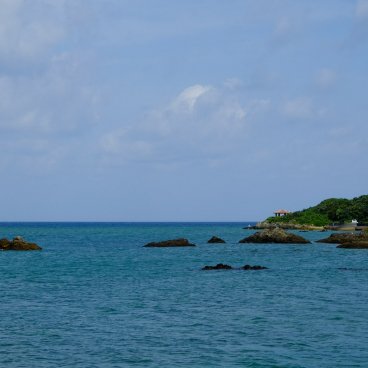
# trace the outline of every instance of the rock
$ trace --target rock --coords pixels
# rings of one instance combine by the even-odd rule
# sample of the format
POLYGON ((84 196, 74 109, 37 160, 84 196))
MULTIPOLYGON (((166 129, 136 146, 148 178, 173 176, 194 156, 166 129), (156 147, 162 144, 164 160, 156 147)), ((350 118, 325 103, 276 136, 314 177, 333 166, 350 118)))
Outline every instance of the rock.
POLYGON ((214 236, 213 236, 212 238, 207 241, 207 243, 227 243, 222 239, 218 237, 214 236))
POLYGON ((215 266, 206 266, 201 269, 204 270, 229 270, 234 269, 229 265, 224 264, 220 263, 215 266))
POLYGON ((225 264, 220 263, 215 266, 206 266, 201 269, 206 271, 209 270, 237 270, 235 269, 242 270, 260 270, 267 269, 269 268, 261 266, 255 265, 257 266, 246 265, 240 268, 233 268, 232 266, 225 264))
POLYGON ((17 236, 11 241, 7 239, 0 239, 0 250, 8 251, 9 250, 21 251, 36 250, 41 250, 42 248, 36 244, 24 241, 21 237, 17 236))
POLYGON ((256 265, 257 266, 246 265, 240 268, 243 270, 261 270, 268 269, 267 267, 256 265))
POLYGON ((274 228, 272 229, 265 229, 239 241, 239 243, 273 243, 296 244, 306 244, 311 242, 298 235, 286 232, 286 231, 280 228, 274 228))
POLYGON ((189 243, 188 239, 180 238, 178 239, 169 240, 158 242, 151 242, 143 246, 146 247, 180 247, 191 246, 195 246, 195 244, 189 243))
POLYGON ((354 242, 345 242, 337 246, 337 248, 355 249, 368 249, 368 241, 356 241, 354 242))
POLYGON ((2 238, 4 239, 0 239, 0 249, 3 250, 9 250, 10 244, 11 243, 8 239, 2 238))
POLYGON ((352 243, 359 241, 368 241, 368 237, 365 233, 360 234, 346 233, 333 233, 335 234, 331 234, 328 238, 321 239, 316 241, 316 242, 321 243, 340 244, 345 243, 347 242, 352 243))

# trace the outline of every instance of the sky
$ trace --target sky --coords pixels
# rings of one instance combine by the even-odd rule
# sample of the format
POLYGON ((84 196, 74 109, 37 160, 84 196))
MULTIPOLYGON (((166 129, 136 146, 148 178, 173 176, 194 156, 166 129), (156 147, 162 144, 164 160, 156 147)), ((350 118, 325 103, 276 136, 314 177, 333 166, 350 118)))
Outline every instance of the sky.
POLYGON ((275 209, 283 208, 293 211, 306 208, 330 197, 352 198, 367 193, 368 171, 368 0, 185 0, 0 0, 0 221, 258 221, 270 216, 275 209))

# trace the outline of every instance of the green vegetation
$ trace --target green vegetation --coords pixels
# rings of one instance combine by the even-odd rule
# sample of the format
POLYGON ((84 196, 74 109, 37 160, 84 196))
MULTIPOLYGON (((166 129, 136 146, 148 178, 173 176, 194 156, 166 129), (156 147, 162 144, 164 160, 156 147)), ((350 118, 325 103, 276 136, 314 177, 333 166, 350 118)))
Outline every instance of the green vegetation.
POLYGON ((336 198, 326 199, 316 206, 279 217, 271 217, 267 219, 267 222, 278 223, 282 222, 287 223, 304 224, 318 226, 322 226, 334 223, 337 224, 350 223, 352 219, 357 219, 361 223, 368 223, 368 194, 351 199, 336 198))

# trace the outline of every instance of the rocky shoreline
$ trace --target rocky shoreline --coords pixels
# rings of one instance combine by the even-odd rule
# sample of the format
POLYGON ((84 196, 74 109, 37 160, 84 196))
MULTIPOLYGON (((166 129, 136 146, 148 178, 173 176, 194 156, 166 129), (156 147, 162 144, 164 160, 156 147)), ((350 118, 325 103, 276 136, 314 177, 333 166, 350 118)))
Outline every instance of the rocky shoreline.
POLYGON ((257 230, 272 229, 276 227, 286 230, 298 230, 317 231, 326 231, 325 227, 321 226, 308 225, 304 224, 286 223, 278 222, 280 223, 273 223, 265 221, 262 221, 253 226, 244 227, 244 229, 252 229, 257 230))

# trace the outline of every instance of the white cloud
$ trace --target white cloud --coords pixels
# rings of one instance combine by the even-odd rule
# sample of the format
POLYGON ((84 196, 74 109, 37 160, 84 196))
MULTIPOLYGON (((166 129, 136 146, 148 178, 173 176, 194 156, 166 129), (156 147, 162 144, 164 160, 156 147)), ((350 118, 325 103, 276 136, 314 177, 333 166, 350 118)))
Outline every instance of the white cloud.
POLYGON ((37 74, 6 75, 0 77, 0 133, 12 131, 22 133, 41 134, 45 135, 63 131, 74 132, 79 129, 81 125, 85 125, 96 119, 96 103, 98 103, 97 95, 94 88, 90 87, 80 76, 82 65, 74 67, 74 55, 60 59, 56 58, 41 72, 37 74))
POLYGON ((275 45, 282 46, 288 44, 292 41, 298 41, 298 35, 300 30, 299 28, 301 25, 297 23, 295 19, 291 18, 288 16, 282 16, 276 20, 271 40, 274 47, 275 45))
POLYGON ((211 86, 204 86, 198 84, 187 88, 180 93, 176 99, 172 102, 171 108, 175 111, 180 111, 193 112, 196 104, 200 97, 207 93, 211 90, 211 86))
POLYGON ((237 78, 229 78, 225 80, 224 85, 225 87, 233 90, 234 89, 241 87, 243 84, 241 80, 237 78))
POLYGON ((129 161, 144 160, 148 159, 155 162, 178 160, 189 160, 194 157, 217 163, 220 156, 222 161, 230 153, 247 139, 247 132, 251 123, 250 118, 267 108, 269 103, 265 100, 251 100, 246 103, 242 101, 241 95, 234 94, 226 87, 217 88, 213 86, 205 86, 197 84, 186 88, 181 92, 166 106, 151 112, 141 121, 124 128, 108 132, 101 138, 100 145, 103 152, 108 155, 111 159, 123 163, 129 161))
POLYGON ((121 162, 130 161, 135 161, 146 160, 153 154, 153 150, 152 146, 149 142, 142 140, 137 139, 135 140, 130 136, 128 130, 123 129, 108 133, 103 136, 101 140, 101 146, 104 151, 105 152, 110 155, 118 155, 121 162))
POLYGON ((286 116, 290 118, 302 119, 311 117, 313 113, 313 106, 312 102, 310 98, 302 97, 303 98, 298 98, 290 100, 285 103, 283 107, 283 111, 286 116))
POLYGON ((292 25, 289 19, 284 17, 280 19, 279 18, 276 24, 274 32, 276 37, 282 37, 290 33, 292 29, 292 25))
POLYGON ((51 47, 60 41, 65 36, 66 30, 59 9, 60 0, 57 0, 53 3, 39 0, 30 2, 25 0, 0 0, 0 60, 6 63, 43 62, 45 52, 51 47))
POLYGON ((358 0, 355 13, 356 13, 356 17, 361 20, 368 19, 368 0, 358 0))
POLYGON ((336 72, 333 70, 328 68, 324 68, 319 71, 316 76, 316 82, 318 86, 322 88, 326 88, 330 87, 335 84, 337 77, 336 72))

